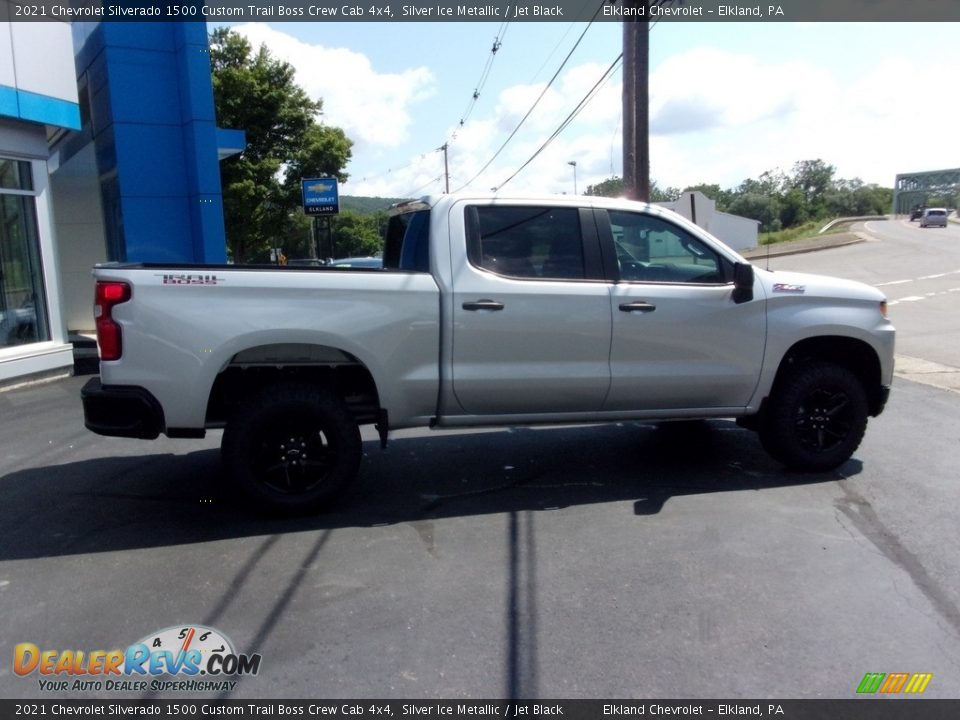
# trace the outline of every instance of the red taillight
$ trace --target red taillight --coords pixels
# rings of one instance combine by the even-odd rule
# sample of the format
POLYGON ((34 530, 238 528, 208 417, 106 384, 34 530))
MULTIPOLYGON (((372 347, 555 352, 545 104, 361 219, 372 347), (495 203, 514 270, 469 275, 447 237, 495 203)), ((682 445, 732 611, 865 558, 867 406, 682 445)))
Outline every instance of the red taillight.
POLYGON ((106 361, 118 360, 122 354, 122 333, 120 325, 112 319, 112 306, 128 301, 131 296, 130 286, 122 282, 98 281, 96 285, 95 304, 94 310, 100 358, 106 361))

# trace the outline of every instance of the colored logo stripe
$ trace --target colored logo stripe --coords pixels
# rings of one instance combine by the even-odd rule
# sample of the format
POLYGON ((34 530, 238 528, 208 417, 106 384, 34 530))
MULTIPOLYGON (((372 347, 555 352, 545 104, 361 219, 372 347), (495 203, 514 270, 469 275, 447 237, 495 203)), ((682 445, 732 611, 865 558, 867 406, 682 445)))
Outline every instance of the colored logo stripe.
POLYGON ((877 692, 885 677, 885 673, 866 673, 856 691, 857 693, 868 694, 872 694, 877 692))
POLYGON ((888 694, 906 693, 913 694, 922 694, 933 677, 932 673, 866 673, 855 691, 859 694, 873 694, 877 693, 888 694))
POLYGON ((905 684, 909 676, 907 673, 890 673, 880 688, 879 692, 891 694, 900 692, 905 684))
POLYGON ((932 678, 932 673, 915 673, 911 678, 904 690, 905 693, 923 693, 932 678))

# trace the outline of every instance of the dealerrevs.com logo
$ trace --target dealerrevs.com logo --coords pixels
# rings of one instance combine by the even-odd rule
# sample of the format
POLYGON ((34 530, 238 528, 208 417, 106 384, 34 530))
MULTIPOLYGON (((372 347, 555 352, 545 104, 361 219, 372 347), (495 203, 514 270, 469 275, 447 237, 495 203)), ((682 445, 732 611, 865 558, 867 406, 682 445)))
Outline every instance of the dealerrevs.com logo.
POLYGON ((239 676, 259 674, 261 654, 238 654, 230 640, 216 629, 199 625, 171 626, 151 634, 122 650, 68 650, 42 649, 32 642, 20 643, 15 646, 13 668, 16 675, 23 677, 37 675, 40 691, 142 692, 147 691, 232 691, 239 676))

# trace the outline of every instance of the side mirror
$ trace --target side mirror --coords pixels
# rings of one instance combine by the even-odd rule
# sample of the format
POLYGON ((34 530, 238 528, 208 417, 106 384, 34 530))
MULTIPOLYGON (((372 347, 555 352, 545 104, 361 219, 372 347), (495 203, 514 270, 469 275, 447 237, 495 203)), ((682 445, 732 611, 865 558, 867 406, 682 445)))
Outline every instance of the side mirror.
POLYGON ((735 263, 733 277, 734 285, 734 291, 731 297, 735 303, 739 304, 753 300, 754 272, 753 266, 747 263, 735 263))

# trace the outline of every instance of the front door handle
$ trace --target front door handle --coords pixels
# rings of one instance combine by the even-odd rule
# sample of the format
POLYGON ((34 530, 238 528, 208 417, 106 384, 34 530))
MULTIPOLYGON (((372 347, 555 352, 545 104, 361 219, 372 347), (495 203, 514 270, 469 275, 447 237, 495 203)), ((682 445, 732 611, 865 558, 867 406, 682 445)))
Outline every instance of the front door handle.
POLYGON ((625 312, 638 312, 647 313, 652 312, 656 309, 655 305, 642 301, 633 301, 635 302, 625 303, 619 305, 619 310, 625 312))
POLYGON ((483 299, 473 302, 464 302, 462 306, 463 309, 469 311, 499 311, 504 309, 505 305, 499 302, 487 299, 483 299))

